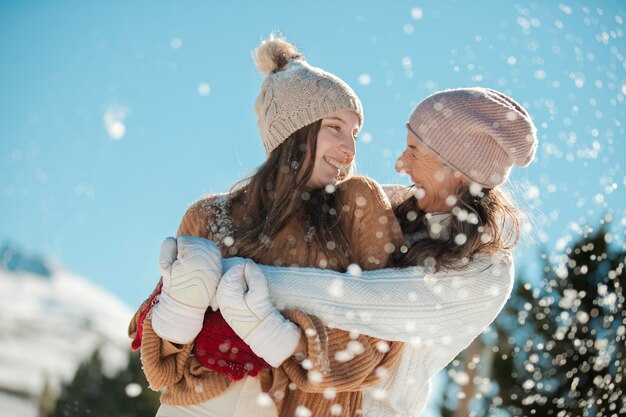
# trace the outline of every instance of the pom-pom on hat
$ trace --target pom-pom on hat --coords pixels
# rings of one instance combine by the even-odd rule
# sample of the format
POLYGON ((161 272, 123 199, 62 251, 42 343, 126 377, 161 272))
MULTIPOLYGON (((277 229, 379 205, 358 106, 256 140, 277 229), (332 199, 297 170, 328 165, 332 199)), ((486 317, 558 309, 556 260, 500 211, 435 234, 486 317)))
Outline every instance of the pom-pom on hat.
POLYGON ((495 90, 477 87, 446 90, 435 93, 424 100, 415 108, 407 124, 408 129, 448 167, 463 174, 470 180, 486 188, 492 188, 505 182, 509 175, 513 165, 526 166, 533 160, 537 146, 536 128, 526 110, 511 98, 495 90))
POLYGON ((363 114, 361 102, 349 85, 336 76, 319 68, 309 65, 295 47, 284 39, 271 35, 269 39, 261 42, 253 54, 253 59, 258 69, 266 78, 262 85, 260 93, 255 102, 255 111, 259 131, 265 148, 268 155, 292 134, 301 128, 339 111, 350 110, 359 116, 359 130, 363 122, 363 114))

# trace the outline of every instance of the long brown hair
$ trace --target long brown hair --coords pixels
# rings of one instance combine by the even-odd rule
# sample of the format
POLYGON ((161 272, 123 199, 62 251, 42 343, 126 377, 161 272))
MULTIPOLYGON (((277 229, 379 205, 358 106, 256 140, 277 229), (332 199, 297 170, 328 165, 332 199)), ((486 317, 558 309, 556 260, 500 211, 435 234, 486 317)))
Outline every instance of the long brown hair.
POLYGON ((524 217, 522 212, 514 204, 512 199, 503 188, 485 189, 473 196, 469 186, 464 185, 459 188, 456 202, 452 208, 452 213, 445 226, 446 232, 438 236, 428 227, 427 214, 419 210, 416 198, 412 197, 403 202, 395 210, 398 220, 405 235, 415 234, 416 240, 412 244, 403 246, 400 251, 394 255, 394 261, 397 266, 409 266, 422 265, 437 271, 443 267, 453 269, 463 269, 478 253, 493 254, 512 249, 519 241, 522 222, 524 217))
MULTIPOLYGON (((267 252, 272 246, 274 237, 296 216, 302 216, 307 237, 327 258, 329 267, 336 269, 345 269, 349 265, 353 252, 347 239, 342 219, 341 186, 321 189, 309 189, 306 185, 313 172, 316 156, 317 135, 321 127, 321 120, 302 128, 292 134, 279 146, 271 152, 268 158, 253 175, 237 183, 230 192, 229 199, 231 206, 242 205, 246 208, 244 216, 234 227, 233 236, 235 243, 229 250, 232 255, 239 253, 254 259, 267 252)), ((350 175, 351 171, 344 173, 342 179, 350 175)))

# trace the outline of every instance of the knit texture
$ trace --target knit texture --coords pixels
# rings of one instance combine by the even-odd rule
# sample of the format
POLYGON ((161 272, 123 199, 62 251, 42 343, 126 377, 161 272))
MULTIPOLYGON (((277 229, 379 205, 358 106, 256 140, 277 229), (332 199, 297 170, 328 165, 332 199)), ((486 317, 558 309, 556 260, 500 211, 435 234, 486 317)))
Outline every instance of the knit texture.
POLYGON ((279 38, 263 41, 255 53, 255 60, 260 71, 269 73, 263 83, 254 107, 259 131, 265 148, 268 155, 292 134, 300 129, 334 113, 345 110, 353 111, 359 118, 359 130, 363 123, 363 109, 360 101, 350 86, 338 77, 321 69, 310 65, 304 61, 292 45, 279 38))
MULTIPOLYGON (((413 267, 364 271, 358 275, 314 268, 284 268, 262 265, 261 269, 268 280, 271 301, 279 308, 295 308, 318 317, 329 326, 366 334, 374 334, 379 338, 391 341, 409 342, 418 336, 422 342, 438 343, 443 339, 468 332, 473 333, 476 324, 485 321, 490 311, 508 297, 512 283, 510 254, 505 254, 493 257, 479 254, 467 268, 460 270, 429 271, 423 267, 413 267), (337 287, 337 282, 341 282, 341 293, 333 297, 328 290, 337 287)), ((225 270, 245 260, 239 258, 230 258, 223 261, 225 270)), ((450 345, 453 350, 465 343, 456 336, 450 345)))
MULTIPOLYGON (((391 343, 391 349, 384 351, 379 350, 379 339, 365 335, 357 336, 342 330, 325 328, 315 316, 296 311, 288 311, 285 316, 304 330, 306 362, 301 363, 292 358, 285 361, 279 368, 262 370, 258 376, 263 390, 273 398, 281 416, 293 416, 296 408, 302 406, 308 408, 313 416, 330 416, 330 407, 334 405, 341 408, 340 416, 353 416, 362 408, 363 390, 380 382, 379 367, 392 369, 400 359, 403 343, 391 343), (337 392, 332 401, 325 398, 324 393, 329 387, 337 392), (359 353, 350 358, 345 357, 346 353, 358 348, 359 353), (297 380, 294 390, 289 384, 297 380)), ((142 361, 147 379, 154 389, 167 388, 160 398, 163 403, 175 405, 197 404, 220 395, 232 382, 226 377, 201 366, 190 345, 175 345, 161 339, 153 333, 149 314, 143 322, 142 361)), ((365 270, 385 267, 388 261, 390 249, 402 241, 390 204, 376 183, 363 177, 354 177, 341 184, 348 237, 353 245, 355 260, 365 270)), ((256 262, 288 265, 318 266, 324 257, 306 237, 308 232, 302 219, 295 219, 275 237, 272 248, 256 262)), ((226 215, 234 222, 241 218, 244 207, 234 207, 227 210, 218 197, 209 197, 193 205, 186 213, 178 233, 204 237, 220 242, 227 236, 229 220, 221 218, 226 215)), ((129 325, 129 334, 133 339, 136 335, 140 311, 129 325)))
MULTIPOLYGON (((370 417, 418 416, 424 408, 430 391, 430 379, 458 355, 495 319, 509 297, 513 286, 514 269, 511 255, 507 251, 495 256, 477 255, 472 263, 462 270, 443 270, 433 273, 421 267, 367 271, 357 274, 341 273, 310 268, 280 268, 269 266, 260 266, 268 280, 271 300, 278 306, 288 308, 297 306, 302 311, 316 316, 329 326, 392 341, 406 342, 398 365, 390 369, 387 377, 365 392, 362 415, 370 417), (341 297, 329 297, 328 289, 337 287, 339 281, 342 285, 341 297), (380 392, 386 393, 383 400, 380 392)), ((225 270, 242 260, 238 258, 225 259, 223 265, 225 270)))
POLYGON ((417 106, 411 115, 407 126, 410 132, 439 157, 441 161, 450 168, 463 174, 470 180, 486 188, 492 188, 505 182, 509 175, 513 165, 526 166, 532 161, 537 147, 536 128, 526 110, 512 99, 497 91, 484 88, 464 88, 440 91, 430 96, 417 106))

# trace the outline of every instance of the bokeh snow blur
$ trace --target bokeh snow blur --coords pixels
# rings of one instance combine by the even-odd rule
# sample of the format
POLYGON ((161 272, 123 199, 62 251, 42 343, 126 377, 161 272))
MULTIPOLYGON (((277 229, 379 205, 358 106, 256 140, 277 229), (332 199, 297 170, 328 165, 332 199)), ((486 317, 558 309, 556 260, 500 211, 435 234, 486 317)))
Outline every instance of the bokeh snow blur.
MULTIPOLYGON (((524 240, 516 255, 520 286, 499 319, 481 338, 486 348, 455 361, 446 375, 456 384, 436 380, 435 392, 447 392, 457 401, 487 402, 484 409, 497 408, 522 392, 520 402, 542 405, 555 373, 564 373, 574 393, 585 384, 584 374, 595 372, 591 389, 603 397, 595 406, 610 404, 622 379, 624 327, 622 293, 614 286, 624 264, 593 251, 607 244, 618 251, 625 251, 626 209, 625 134, 626 114, 626 5, 620 1, 435 0, 384 2, 268 2, 138 1, 81 2, 77 0, 0 2, 0 127, 0 242, 52 258, 135 306, 149 294, 158 277, 157 256, 162 239, 174 233, 187 206, 203 194, 227 191, 234 182, 252 172, 265 158, 252 108, 263 79, 249 57, 259 41, 276 29, 301 48, 311 63, 337 74, 354 87, 365 107, 365 123, 357 144, 358 171, 384 183, 408 183, 408 178, 398 176, 393 166, 405 143, 407 117, 418 102, 438 89, 481 85, 506 92, 526 107, 538 127, 539 145, 536 160, 526 169, 515 168, 508 186, 530 219, 524 240), (497 371, 507 372, 513 359, 527 375, 520 385, 510 372, 498 380, 497 371), (574 250, 570 247, 603 226, 601 240, 574 250), (570 287, 582 277, 600 280, 584 290, 570 287), (476 386, 472 397, 464 391, 476 386)), ((345 294, 343 283, 336 281, 328 289, 328 297, 339 298, 345 294)), ((340 353, 346 360, 359 353, 359 346, 353 345, 340 353)), ((128 383, 125 394, 133 398, 141 393, 141 387, 128 383)), ((348 272, 357 277, 362 271, 353 264, 348 272)), ((418 294, 408 293, 409 300, 419 302, 418 294)), ((580 402, 593 397, 581 391, 580 402)), ((308 409, 298 408, 297 415, 307 415, 308 409)), ((261 397, 258 405, 267 405, 269 398, 261 397)))

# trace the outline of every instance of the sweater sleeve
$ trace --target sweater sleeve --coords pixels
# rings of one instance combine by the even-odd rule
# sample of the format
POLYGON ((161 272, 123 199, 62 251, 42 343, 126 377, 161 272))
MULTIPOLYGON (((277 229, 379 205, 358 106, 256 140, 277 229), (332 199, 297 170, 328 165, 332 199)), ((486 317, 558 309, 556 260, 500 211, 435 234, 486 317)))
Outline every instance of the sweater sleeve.
MULTIPOLYGON (((260 266, 268 280, 271 300, 278 308, 291 308, 296 306, 303 311, 317 316, 328 326, 378 337, 386 340, 428 344, 459 353, 494 320, 510 295, 513 283, 514 270, 512 257, 507 252, 494 256, 479 255, 463 270, 442 270, 432 274, 421 267, 370 271, 354 274, 311 268, 288 268, 260 266)), ((233 258, 225 261, 225 269, 240 260, 233 258)))

